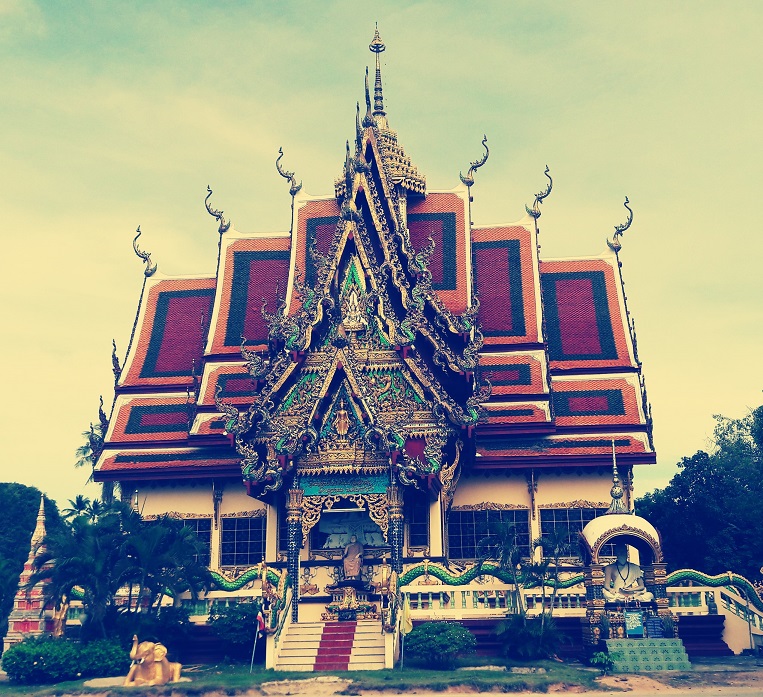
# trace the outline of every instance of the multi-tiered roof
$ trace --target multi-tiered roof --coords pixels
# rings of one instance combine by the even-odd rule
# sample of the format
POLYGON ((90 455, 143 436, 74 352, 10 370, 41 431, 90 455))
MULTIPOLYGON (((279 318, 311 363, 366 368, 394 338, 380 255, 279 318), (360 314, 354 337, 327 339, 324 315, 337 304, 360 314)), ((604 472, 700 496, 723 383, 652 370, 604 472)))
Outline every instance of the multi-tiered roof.
POLYGON ((207 209, 217 220, 221 251, 214 275, 172 278, 160 275, 146 254, 145 284, 125 365, 117 371, 115 403, 96 479, 124 481, 241 476, 252 496, 267 496, 296 475, 393 473, 400 481, 452 493, 460 467, 493 468, 593 465, 610 462, 613 440, 619 464, 654 463, 650 421, 633 329, 626 308, 618 256, 623 225, 619 227, 607 253, 599 257, 540 261, 537 240, 541 202, 551 192, 551 179, 521 222, 497 227, 472 226, 469 191, 489 152, 474 163, 455 190, 432 192, 391 129, 386 116, 378 56, 384 48, 377 31, 370 48, 377 56, 373 104, 366 76, 366 114, 358 113, 354 147, 347 146, 344 168, 331 197, 310 197, 277 160, 278 172, 288 180, 293 207, 292 230, 284 234, 238 233, 207 198, 207 209))

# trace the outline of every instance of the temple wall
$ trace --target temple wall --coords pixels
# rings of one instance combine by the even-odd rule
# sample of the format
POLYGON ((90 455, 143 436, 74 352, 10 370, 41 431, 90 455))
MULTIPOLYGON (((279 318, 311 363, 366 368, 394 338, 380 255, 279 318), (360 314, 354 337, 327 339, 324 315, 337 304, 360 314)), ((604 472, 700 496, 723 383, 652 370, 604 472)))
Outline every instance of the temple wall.
POLYGON ((223 493, 223 497, 220 506, 220 514, 229 516, 238 513, 244 513, 257 510, 264 510, 266 507, 264 502, 249 497, 240 482, 233 482, 226 484, 223 493))
POLYGON ((543 507, 553 503, 559 507, 579 507, 581 502, 587 502, 608 507, 611 498, 609 493, 612 485, 612 473, 595 472, 579 474, 572 474, 565 472, 553 473, 536 470, 535 479, 537 486, 535 497, 536 506, 543 507))
MULTIPOLYGON (((213 511, 213 500, 211 483, 195 485, 189 485, 183 484, 170 487, 166 486, 142 485, 137 489, 137 509, 145 517, 159 516, 168 513, 179 513, 184 517, 191 517, 195 515, 212 517, 213 511)), ((129 500, 135 504, 135 495, 132 491, 129 500)))
POLYGON ((523 475, 512 475, 508 476, 503 475, 499 476, 462 478, 458 484, 452 505, 456 507, 491 502, 501 504, 511 504, 529 506, 530 502, 526 481, 523 475))

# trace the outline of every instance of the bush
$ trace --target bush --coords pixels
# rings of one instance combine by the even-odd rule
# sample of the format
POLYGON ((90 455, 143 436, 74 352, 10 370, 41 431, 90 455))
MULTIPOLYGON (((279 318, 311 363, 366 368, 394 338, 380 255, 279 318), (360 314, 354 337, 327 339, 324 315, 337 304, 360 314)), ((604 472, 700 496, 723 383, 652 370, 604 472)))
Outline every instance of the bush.
POLYGON ((607 675, 613 670, 617 654, 610 654, 603 652, 594 652, 589 659, 589 664, 600 669, 602 675, 607 675))
POLYGON ((31 638, 9 648, 2 657, 2 666, 12 682, 32 684, 41 683, 54 683, 82 678, 112 676, 126 673, 130 663, 128 651, 115 642, 104 640, 81 645, 63 639, 31 638))
POLYGON ((446 621, 436 622, 427 622, 413 629, 404 639, 404 646, 405 654, 417 662, 424 662, 433 669, 448 670, 453 668, 458 657, 475 652, 476 640, 469 630, 459 623, 446 621))
POLYGON ((241 659, 247 658, 250 654, 258 628, 257 617, 260 607, 258 603, 252 602, 241 602, 230 606, 219 607, 217 603, 213 604, 210 614, 209 622, 214 632, 226 646, 227 655, 232 658, 241 659))
POLYGON ((560 647, 568 638, 559 629, 553 617, 547 614, 543 617, 528 617, 522 614, 511 616, 499 624, 496 629, 496 635, 501 642, 503 654, 509 657, 524 660, 530 660, 555 657, 560 647))

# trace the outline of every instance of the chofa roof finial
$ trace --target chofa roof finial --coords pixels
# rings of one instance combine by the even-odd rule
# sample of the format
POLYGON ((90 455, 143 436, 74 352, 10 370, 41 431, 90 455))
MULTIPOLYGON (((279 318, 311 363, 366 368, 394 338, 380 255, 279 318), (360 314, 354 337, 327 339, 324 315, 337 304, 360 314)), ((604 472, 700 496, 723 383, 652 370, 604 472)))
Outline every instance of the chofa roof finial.
POLYGON ((546 165, 544 173, 548 180, 548 184, 545 190, 541 191, 535 195, 535 199, 532 208, 526 205, 525 208, 527 213, 536 220, 541 216, 540 208, 540 204, 542 204, 545 198, 549 196, 552 190, 553 182, 550 172, 549 167, 546 165))
POLYGON ((376 69, 374 93, 374 107, 373 116, 385 116, 383 98, 383 94, 379 54, 385 50, 386 48, 380 37, 378 30, 378 22, 375 27, 375 33, 369 48, 372 52, 376 54, 376 69))
POLYGON ((613 482, 610 492, 612 499, 609 509, 607 510, 607 514, 618 514, 629 513, 623 501, 624 490, 621 485, 617 467, 616 458, 615 441, 612 439, 612 446, 613 482))
POLYGON ((139 225, 136 231, 136 235, 133 241, 133 248, 136 255, 145 263, 146 267, 144 270, 144 275, 148 277, 152 276, 157 270, 157 263, 151 263, 151 254, 140 249, 137 242, 142 233, 139 225))
POLYGON ((474 172, 485 164, 489 156, 489 149, 487 145, 487 136, 483 134, 482 144, 485 150, 484 156, 470 163, 470 167, 466 176, 459 172, 460 178, 463 184, 470 188, 474 183, 474 172))
POLYGON ((621 245, 620 238, 624 232, 628 230, 633 220, 633 212, 629 205, 629 200, 627 196, 625 196, 624 205, 628 212, 628 217, 625 223, 615 226, 615 232, 611 241, 608 238, 607 242, 608 246, 616 253, 621 249, 621 245))
POLYGON ((278 174, 290 182, 290 195, 293 197, 302 189, 302 181, 298 185, 295 178, 295 172, 283 169, 280 162, 283 157, 283 151, 282 147, 279 147, 279 154, 275 163, 278 174))

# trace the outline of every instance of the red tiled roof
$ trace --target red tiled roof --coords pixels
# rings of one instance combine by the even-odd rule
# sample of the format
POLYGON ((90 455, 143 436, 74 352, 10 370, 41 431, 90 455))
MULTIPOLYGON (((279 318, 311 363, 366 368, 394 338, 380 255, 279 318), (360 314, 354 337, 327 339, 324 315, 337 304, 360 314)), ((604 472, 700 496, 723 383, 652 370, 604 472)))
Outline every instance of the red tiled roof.
POLYGON ((522 226, 514 226, 474 229, 472 236, 472 259, 475 284, 480 300, 480 322, 486 345, 509 345, 539 342, 538 327, 539 308, 536 290, 537 269, 534 260, 535 233, 522 226))
POLYGON ((630 339, 626 332, 624 309, 620 302, 614 261, 604 259, 545 261, 540 263, 550 364, 551 368, 583 368, 598 369, 610 367, 635 366, 629 353, 630 339))
POLYGON ((120 380, 120 386, 166 386, 191 384, 192 364, 200 371, 206 333, 211 315, 215 284, 215 278, 179 279, 152 279, 148 279, 144 303, 140 313, 141 319, 125 369, 120 380))

